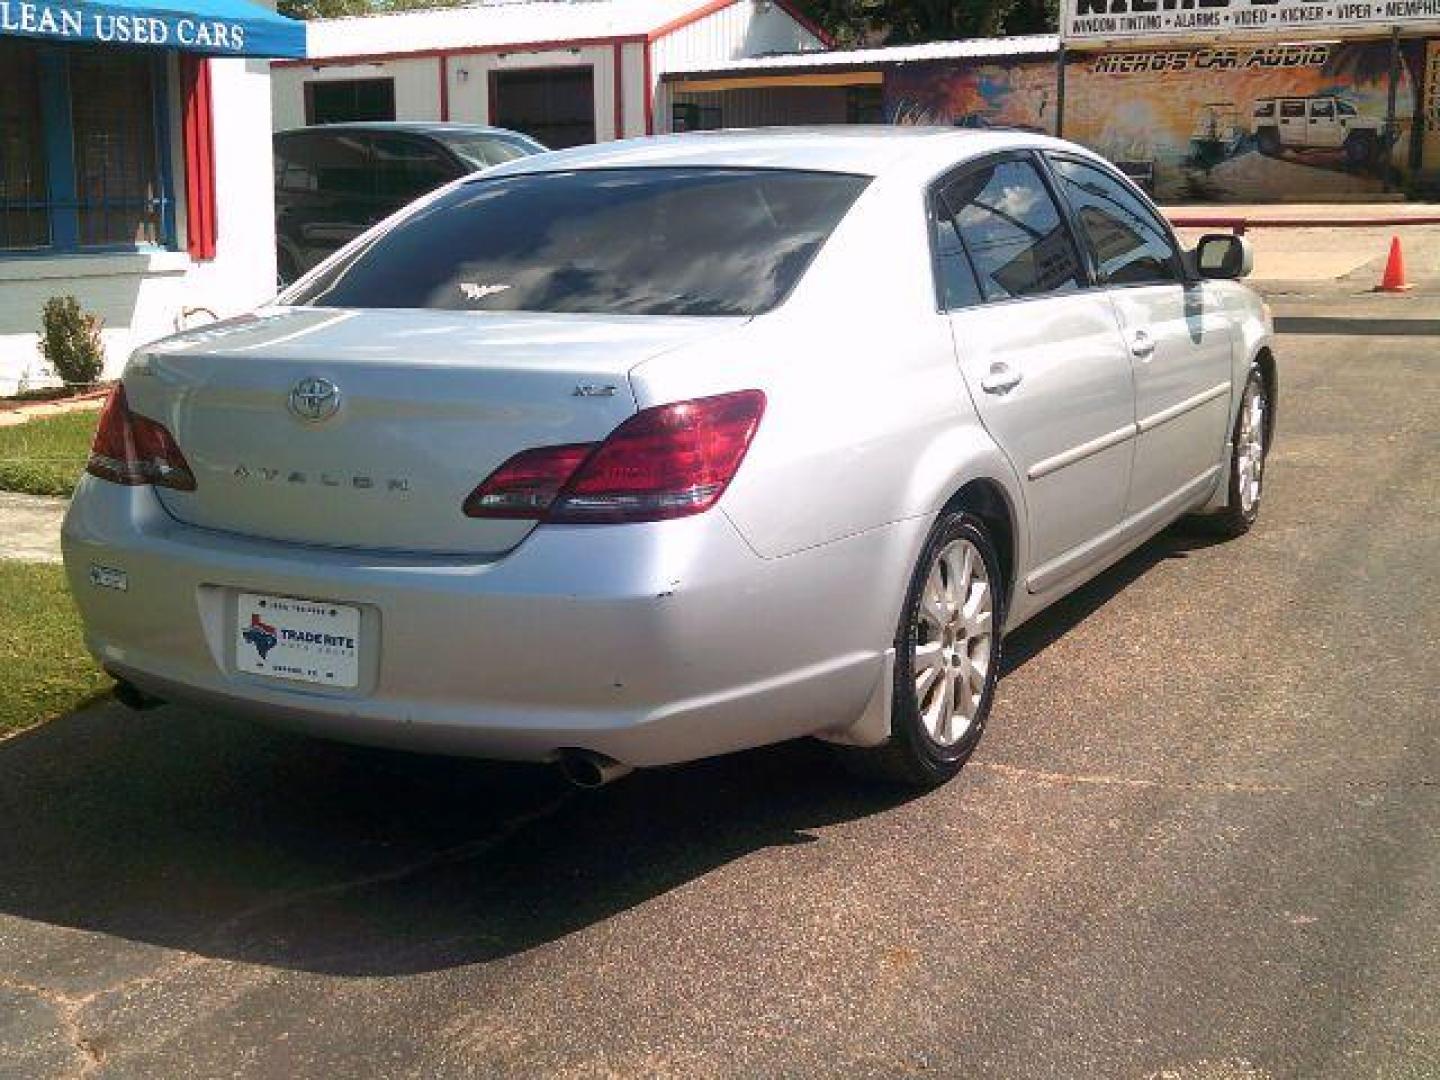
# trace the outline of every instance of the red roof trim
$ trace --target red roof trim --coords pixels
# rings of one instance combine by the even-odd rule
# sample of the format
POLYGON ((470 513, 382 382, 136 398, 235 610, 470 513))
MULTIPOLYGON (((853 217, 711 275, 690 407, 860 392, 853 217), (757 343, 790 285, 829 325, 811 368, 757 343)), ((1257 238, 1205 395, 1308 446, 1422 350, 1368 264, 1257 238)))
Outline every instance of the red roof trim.
POLYGON ((613 46, 612 72, 614 125, 614 139, 621 139, 625 138, 624 127, 624 102, 623 56, 624 46, 617 41, 613 46))
POLYGON ((647 40, 644 44, 644 62, 643 67, 645 135, 655 135, 654 118, 653 114, 655 87, 652 65, 652 45, 647 40))
POLYGON ((788 0, 776 0, 778 6, 803 28, 812 34, 828 49, 833 49, 836 43, 833 37, 801 8, 798 3, 788 0))
POLYGON ((652 42, 665 37, 731 6, 740 0, 711 0, 708 3, 649 32, 648 37, 652 42))
MULTIPOLYGON (((650 32, 648 36, 652 42, 665 37, 732 6, 741 0, 712 0, 709 3, 650 32)), ((791 0, 774 0, 778 7, 804 29, 815 36, 827 48, 834 48, 834 39, 807 15, 791 0)))

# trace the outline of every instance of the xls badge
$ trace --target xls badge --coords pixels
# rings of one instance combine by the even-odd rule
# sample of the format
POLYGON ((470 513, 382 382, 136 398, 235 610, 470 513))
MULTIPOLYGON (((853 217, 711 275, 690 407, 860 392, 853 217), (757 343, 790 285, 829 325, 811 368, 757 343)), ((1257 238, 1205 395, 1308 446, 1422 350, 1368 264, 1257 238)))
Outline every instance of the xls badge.
POLYGON ((338 387, 328 379, 311 376, 300 380, 292 389, 289 396, 289 409, 295 416, 310 422, 321 422, 335 415, 341 404, 341 395, 338 387))

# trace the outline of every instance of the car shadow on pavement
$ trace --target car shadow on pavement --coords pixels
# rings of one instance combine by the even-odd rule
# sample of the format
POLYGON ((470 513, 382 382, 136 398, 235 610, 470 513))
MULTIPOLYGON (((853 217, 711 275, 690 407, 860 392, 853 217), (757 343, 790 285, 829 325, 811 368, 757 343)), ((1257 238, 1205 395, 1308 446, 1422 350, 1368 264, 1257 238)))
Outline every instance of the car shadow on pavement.
POLYGON ((63 717, 0 745, 0 934, 26 955, 44 955, 56 926, 251 964, 348 976, 416 974, 499 958, 551 942, 685 884, 759 849, 810 842, 809 830, 879 812, 908 798, 906 793, 869 789, 848 779, 818 744, 802 743, 634 775, 599 791, 573 790, 550 768, 409 755, 326 743, 176 706, 135 714, 111 703, 63 717))
MULTIPOLYGON (((410 975, 500 958, 557 940, 766 848, 811 842, 811 830, 891 809, 911 794, 858 784, 839 770, 824 746, 804 741, 684 766, 641 772, 596 792, 570 789, 552 769, 371 750, 308 739, 193 709, 169 706, 137 714, 107 701, 0 743, 0 913, 30 921, 0 924, 24 955, 44 955, 49 928, 63 927, 250 964, 347 976, 410 975)), ((1162 559, 1179 557, 1205 541, 1172 529, 1033 621, 1010 638, 1007 668, 1018 668, 1162 559)))

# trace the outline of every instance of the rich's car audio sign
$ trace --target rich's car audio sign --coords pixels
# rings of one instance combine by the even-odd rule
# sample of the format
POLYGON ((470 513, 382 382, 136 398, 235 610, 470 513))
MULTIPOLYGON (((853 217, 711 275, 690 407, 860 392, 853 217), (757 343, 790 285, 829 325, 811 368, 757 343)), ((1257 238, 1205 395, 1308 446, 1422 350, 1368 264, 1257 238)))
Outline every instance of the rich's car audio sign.
POLYGON ((1403 30, 1440 30, 1440 0, 1322 0, 1318 2, 1295 2, 1291 0, 1062 0, 1061 35, 1069 43, 1171 39, 1211 39, 1335 36, 1385 33, 1397 27, 1403 30))
POLYGON ((1333 46, 1329 43, 1296 45, 1256 45, 1236 47, 1183 48, 1152 51, 1132 51, 1098 54, 1091 66, 1096 74, 1124 75, 1151 72, 1265 71, 1278 69, 1324 67, 1330 60, 1333 46))

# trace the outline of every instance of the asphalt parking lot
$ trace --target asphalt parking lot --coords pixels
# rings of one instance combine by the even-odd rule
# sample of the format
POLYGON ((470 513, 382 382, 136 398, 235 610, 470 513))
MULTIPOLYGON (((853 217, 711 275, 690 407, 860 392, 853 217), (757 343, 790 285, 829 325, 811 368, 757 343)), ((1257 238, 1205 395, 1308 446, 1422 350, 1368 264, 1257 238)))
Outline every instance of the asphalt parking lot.
POLYGON ((1172 530, 1015 635, 988 737, 959 781, 912 799, 857 788, 804 743, 634 777, 598 792, 570 791, 548 770, 402 756, 322 744, 170 707, 138 715, 104 704, 0 743, 0 1074, 11 1076, 767 1075, 1243 1078, 1440 1076, 1440 299, 1408 296, 1282 306, 1280 431, 1258 529, 1230 544, 1172 530), (1394 316, 1423 322, 1395 334, 1394 316))

